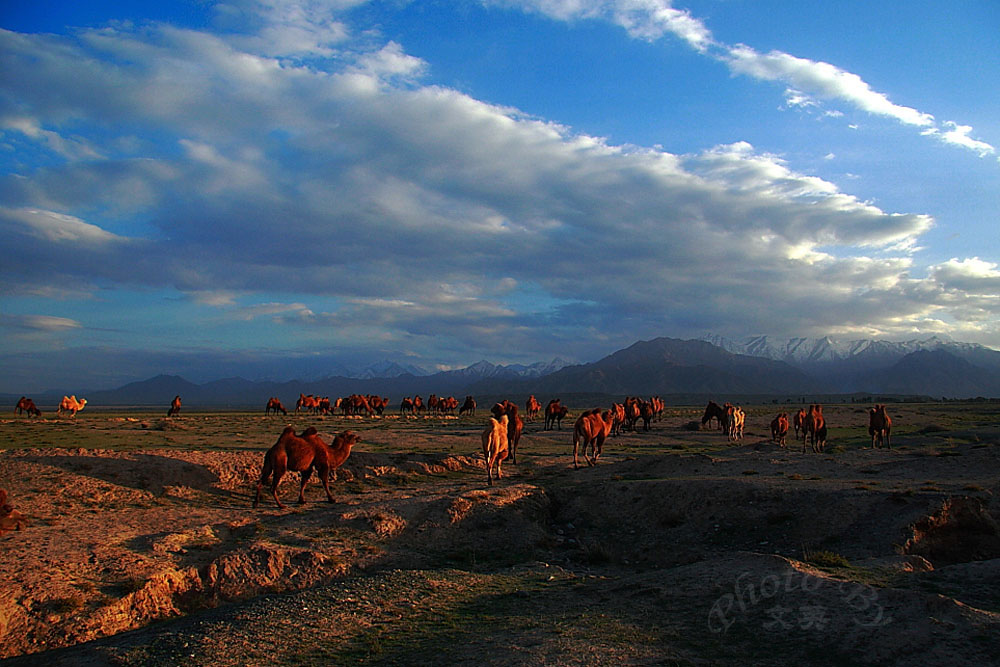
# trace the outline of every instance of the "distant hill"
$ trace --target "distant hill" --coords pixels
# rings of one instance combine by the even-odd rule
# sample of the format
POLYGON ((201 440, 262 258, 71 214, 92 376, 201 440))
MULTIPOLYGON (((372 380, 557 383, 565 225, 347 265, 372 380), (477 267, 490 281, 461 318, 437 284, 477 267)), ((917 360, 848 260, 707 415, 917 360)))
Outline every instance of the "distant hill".
POLYGON ((984 396, 1000 396, 996 383, 991 376, 1000 373, 1000 352, 981 345, 954 341, 938 336, 896 342, 871 339, 835 341, 828 337, 779 339, 757 336, 735 341, 716 336, 703 338, 731 352, 784 361, 816 379, 828 392, 839 393, 867 392, 904 394, 954 398, 984 396))
MULTIPOLYGON (((982 346, 934 339, 901 343, 870 341, 834 343, 828 339, 796 339, 779 344, 759 337, 742 343, 664 338, 638 342, 594 362, 571 366, 560 360, 529 365, 495 365, 484 360, 465 368, 431 374, 414 374, 388 362, 368 368, 372 374, 383 373, 389 376, 354 377, 334 376, 313 380, 263 381, 229 378, 198 385, 178 376, 162 375, 111 390, 78 393, 93 405, 135 405, 167 407, 174 395, 180 395, 186 407, 261 408, 274 395, 291 408, 300 393, 336 398, 356 393, 386 395, 394 408, 404 396, 453 395, 460 399, 469 394, 485 401, 501 396, 520 400, 532 393, 544 402, 547 397, 652 395, 696 397, 844 395, 862 393, 955 398, 1000 397, 1000 353, 982 346)), ((33 396, 39 405, 56 405, 60 395, 33 396)), ((18 397, 0 395, 12 407, 18 397)))
MULTIPOLYGON (((530 382, 508 383, 504 389, 525 391, 530 387, 536 394, 564 394, 590 392, 617 395, 642 394, 773 394, 812 392, 819 391, 819 385, 805 374, 785 363, 744 355, 733 354, 704 341, 658 338, 651 341, 642 341, 591 364, 568 367, 530 382)), ((481 384, 475 388, 487 389, 487 385, 481 384)))
POLYGON ((863 390, 875 393, 920 394, 935 397, 957 398, 988 397, 1000 396, 1000 375, 994 370, 977 366, 944 349, 912 351, 891 367, 875 371, 859 380, 863 390))

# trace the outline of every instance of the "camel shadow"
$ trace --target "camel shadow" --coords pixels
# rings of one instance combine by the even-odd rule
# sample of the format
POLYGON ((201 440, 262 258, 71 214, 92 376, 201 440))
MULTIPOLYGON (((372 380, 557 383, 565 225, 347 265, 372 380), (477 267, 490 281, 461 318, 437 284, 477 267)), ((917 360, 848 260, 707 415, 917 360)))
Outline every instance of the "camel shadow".
POLYGON ((169 457, 149 454, 129 454, 127 458, 91 456, 26 456, 24 461, 55 467, 74 474, 90 477, 116 485, 149 492, 156 496, 164 495, 169 487, 187 487, 211 494, 228 496, 229 492, 218 488, 219 477, 201 465, 169 457))

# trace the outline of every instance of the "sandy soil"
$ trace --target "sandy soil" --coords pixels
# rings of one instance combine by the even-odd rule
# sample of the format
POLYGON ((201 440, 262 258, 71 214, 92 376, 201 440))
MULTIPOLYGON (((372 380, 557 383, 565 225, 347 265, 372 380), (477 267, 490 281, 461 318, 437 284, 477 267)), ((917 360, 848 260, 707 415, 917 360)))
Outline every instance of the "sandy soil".
POLYGON ((1000 654, 1000 534, 996 496, 1000 488, 1000 407, 992 404, 894 405, 894 449, 870 449, 863 405, 826 406, 831 441, 823 455, 774 445, 766 427, 778 406, 750 406, 745 440, 731 445, 716 430, 690 430, 701 410, 672 408, 651 429, 610 438, 598 467, 572 470, 571 430, 544 431, 540 422, 526 424, 517 465, 504 465, 505 478, 487 488, 478 442, 485 417, 450 419, 265 418, 243 413, 186 414, 170 420, 138 414, 93 412, 64 420, 0 420, 0 485, 30 525, 0 537, 0 655, 11 664, 35 664, 43 651, 48 664, 431 664, 788 664, 987 664, 1000 654), (301 429, 314 424, 325 438, 350 427, 363 437, 333 485, 336 503, 326 503, 316 480, 306 490, 308 505, 294 506, 298 475, 287 476, 281 492, 290 509, 280 511, 268 496, 256 511, 250 503, 264 453, 288 420, 301 429))

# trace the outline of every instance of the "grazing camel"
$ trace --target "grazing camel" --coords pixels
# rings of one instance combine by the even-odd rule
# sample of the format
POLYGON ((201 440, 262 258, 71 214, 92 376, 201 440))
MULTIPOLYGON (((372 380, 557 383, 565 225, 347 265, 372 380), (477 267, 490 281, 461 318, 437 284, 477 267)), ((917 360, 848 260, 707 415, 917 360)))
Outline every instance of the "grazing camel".
POLYGON ((787 413, 783 412, 777 415, 771 422, 770 427, 773 441, 783 448, 786 446, 786 438, 789 428, 789 422, 787 413))
POLYGON ((57 415, 67 412, 71 417, 75 417, 76 413, 84 408, 87 402, 87 399, 83 399, 77 400, 75 395, 68 397, 64 395, 57 411, 57 415))
POLYGON ((869 433, 872 438, 872 448, 880 448, 884 442, 886 447, 891 449, 891 443, 890 439, 892 422, 890 416, 887 414, 886 405, 880 405, 876 404, 869 412, 869 433))
POLYGON ((287 416, 287 412, 280 400, 276 397, 272 397, 268 399, 265 410, 265 415, 269 415, 273 412, 275 416, 280 411, 283 415, 287 416))
POLYGON ((168 417, 179 415, 181 407, 181 400, 178 394, 172 401, 167 413, 168 417))
POLYGON ((293 426, 289 425, 283 431, 276 442, 265 455, 263 469, 257 485, 253 507, 257 507, 261 498, 262 486, 271 478, 271 493, 280 509, 284 507, 277 494, 277 489, 283 475, 289 470, 301 472, 301 480, 298 499, 298 504, 305 504, 304 489, 314 469, 318 472, 329 502, 334 502, 329 483, 331 470, 336 480, 336 469, 344 463, 350 454, 351 448, 360 441, 359 436, 349 430, 337 435, 331 445, 327 445, 319 436, 315 427, 309 427, 300 435, 296 435, 293 426))
POLYGON ((706 407, 701 423, 702 427, 709 423, 713 418, 717 420, 718 428, 721 430, 726 419, 726 410, 713 401, 709 401, 706 407))
POLYGON ((404 397, 401 402, 399 409, 400 416, 407 413, 413 415, 415 411, 414 405, 414 401, 409 397, 404 397))
POLYGON ((554 423, 558 429, 561 430, 561 420, 566 417, 568 413, 568 408, 561 405, 559 398, 550 400, 545 409, 545 422, 544 429, 549 431, 554 423))
POLYGON ((508 438, 507 434, 508 418, 505 413, 500 418, 490 417, 485 429, 482 434, 482 443, 484 456, 486 464, 488 484, 493 485, 492 469, 495 465, 497 479, 501 479, 501 463, 508 457, 508 438))
POLYGON ((18 401, 15 408, 16 416, 25 413, 30 417, 35 416, 41 417, 41 412, 32 399, 22 396, 18 401))
POLYGON ((578 454, 581 443, 583 447, 583 453, 588 466, 595 466, 603 451, 603 445, 615 422, 614 412, 607 410, 602 414, 600 408, 595 408, 580 415, 574 425, 573 445, 574 469, 579 469, 578 454))

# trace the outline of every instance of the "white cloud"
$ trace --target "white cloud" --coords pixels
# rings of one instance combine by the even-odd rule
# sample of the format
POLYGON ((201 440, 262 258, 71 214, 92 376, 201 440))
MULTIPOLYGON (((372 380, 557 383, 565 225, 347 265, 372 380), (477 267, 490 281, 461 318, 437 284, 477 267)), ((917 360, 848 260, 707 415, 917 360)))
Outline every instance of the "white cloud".
MULTIPOLYGON (((624 27, 633 38, 654 41, 668 34, 678 37, 698 52, 724 62, 734 73, 785 84, 784 98, 787 107, 810 111, 821 109, 824 103, 841 103, 873 115, 890 118, 907 125, 923 128, 922 134, 936 137, 946 143, 975 151, 981 156, 993 154, 996 149, 990 144, 970 137, 971 127, 948 121, 939 126, 932 114, 892 102, 886 94, 876 91, 860 76, 829 63, 798 57, 778 50, 762 53, 745 44, 729 45, 716 41, 705 24, 687 11, 674 8, 672 0, 493 0, 492 4, 517 7, 541 13, 557 20, 600 19, 624 27)), ((845 114, 839 109, 823 109, 823 117, 840 118, 845 114)), ((857 124, 850 124, 851 129, 857 129, 857 124)))
POLYGON ((50 211, 28 208, 16 209, 0 208, 0 229, 7 231, 21 230, 47 241, 59 243, 76 243, 101 245, 123 239, 115 235, 73 216, 50 211))
POLYGON ((56 333, 81 328, 81 323, 75 320, 63 317, 43 315, 1 315, 0 320, 0 326, 29 331, 47 333, 56 333))
POLYGON ((944 130, 936 127, 925 130, 923 134, 937 137, 943 142, 969 149, 975 152, 981 157, 994 154, 996 149, 991 145, 985 142, 974 139, 969 136, 973 128, 965 125, 960 125, 951 121, 944 121, 944 130))
POLYGON ((934 124, 934 116, 912 108, 892 103, 886 95, 875 91, 857 75, 846 71, 831 64, 797 57, 778 51, 763 54, 743 44, 728 48, 724 59, 733 71, 764 80, 780 81, 789 85, 795 90, 785 94, 798 106, 817 104, 815 98, 845 102, 869 113, 893 118, 905 124, 926 127, 934 124))
POLYGON ((610 2, 606 0, 484 0, 489 4, 517 7, 529 11, 534 11, 558 20, 569 21, 584 19, 600 19, 609 21, 626 29, 631 36, 642 40, 654 41, 669 33, 680 38, 696 50, 705 51, 713 42, 711 33, 702 22, 685 10, 675 9, 671 0, 619 0, 610 2))

